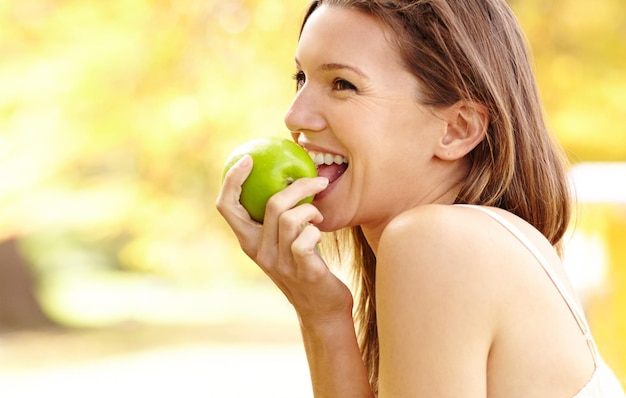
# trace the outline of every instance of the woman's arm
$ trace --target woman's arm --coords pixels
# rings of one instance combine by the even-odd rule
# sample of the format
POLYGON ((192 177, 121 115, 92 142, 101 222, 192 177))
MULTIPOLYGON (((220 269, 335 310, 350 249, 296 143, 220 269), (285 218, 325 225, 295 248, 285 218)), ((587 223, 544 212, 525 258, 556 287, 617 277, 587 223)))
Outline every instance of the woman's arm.
POLYGON ((308 325, 301 320, 302 333, 310 370, 315 398, 353 398, 363 398, 374 397, 369 384, 367 372, 363 363, 355 334, 355 330, 352 316, 348 316, 338 319, 334 319, 323 322, 318 322, 308 325))
POLYGON ((268 203, 263 225, 253 222, 239 202, 241 187, 252 167, 251 158, 246 156, 231 168, 225 178, 222 190, 217 200, 216 206, 237 237, 242 248, 276 284, 295 308, 299 318, 310 370, 315 397, 363 398, 372 396, 366 371, 360 355, 352 319, 352 296, 348 288, 328 268, 316 249, 322 234, 314 225, 322 221, 322 214, 311 204, 295 205, 302 199, 320 192, 328 183, 327 179, 299 179, 282 191, 272 197, 268 203))

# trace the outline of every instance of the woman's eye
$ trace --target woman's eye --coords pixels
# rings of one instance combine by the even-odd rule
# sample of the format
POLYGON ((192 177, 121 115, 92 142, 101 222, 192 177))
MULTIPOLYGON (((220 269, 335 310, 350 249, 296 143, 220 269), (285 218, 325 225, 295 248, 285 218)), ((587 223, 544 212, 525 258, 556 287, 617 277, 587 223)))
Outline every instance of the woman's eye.
POLYGON ((340 91, 349 90, 356 90, 356 87, 351 83, 343 79, 335 79, 333 83, 333 89, 336 90, 340 91))
POLYGON ((293 75, 293 78, 296 82, 296 89, 299 90, 301 89, 304 84, 306 80, 306 77, 304 73, 305 72, 299 71, 293 75))

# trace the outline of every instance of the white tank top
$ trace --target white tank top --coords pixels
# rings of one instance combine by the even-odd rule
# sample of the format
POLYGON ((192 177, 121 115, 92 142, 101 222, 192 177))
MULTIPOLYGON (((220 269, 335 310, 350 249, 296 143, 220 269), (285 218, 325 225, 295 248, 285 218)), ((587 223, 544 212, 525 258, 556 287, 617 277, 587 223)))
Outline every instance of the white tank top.
POLYGON ((483 206, 467 205, 460 205, 458 206, 472 207, 485 213, 498 222, 509 231, 532 253, 563 298, 585 337, 593 358, 595 367, 594 373, 588 383, 572 398, 626 398, 626 394, 613 372, 604 362, 599 353, 582 309, 574 298, 569 293, 553 270, 548 261, 524 234, 514 225, 505 218, 493 211, 483 206))

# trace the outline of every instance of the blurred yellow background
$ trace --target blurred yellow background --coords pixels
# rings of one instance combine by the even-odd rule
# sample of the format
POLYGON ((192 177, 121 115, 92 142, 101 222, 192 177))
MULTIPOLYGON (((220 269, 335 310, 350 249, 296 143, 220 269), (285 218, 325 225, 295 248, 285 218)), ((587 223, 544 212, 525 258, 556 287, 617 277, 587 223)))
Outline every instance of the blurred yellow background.
MULTIPOLYGON (((214 209, 224 157, 240 142, 263 135, 287 135, 282 119, 293 95, 293 54, 306 1, 279 0, 63 0, 0 0, 0 345, 0 396, 39 396, 58 387, 67 397, 125 395, 239 397, 310 397, 306 364, 293 311, 262 274, 239 250, 234 238, 214 209)), ((565 257, 603 355, 626 386, 626 192, 626 170, 618 165, 626 160, 626 4, 621 0, 598 0, 591 5, 577 0, 510 0, 528 36, 551 126, 576 168, 573 176, 580 201, 565 257)))

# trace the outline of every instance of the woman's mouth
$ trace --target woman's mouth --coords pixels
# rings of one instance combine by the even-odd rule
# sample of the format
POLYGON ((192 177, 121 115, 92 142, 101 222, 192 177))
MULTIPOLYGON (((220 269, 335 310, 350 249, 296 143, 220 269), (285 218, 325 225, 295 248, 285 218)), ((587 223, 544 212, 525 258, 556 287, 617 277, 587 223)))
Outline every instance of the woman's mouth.
POLYGON ((317 151, 307 151, 314 162, 319 176, 328 178, 330 184, 337 180, 348 168, 348 162, 347 158, 337 154, 326 153, 317 151))

